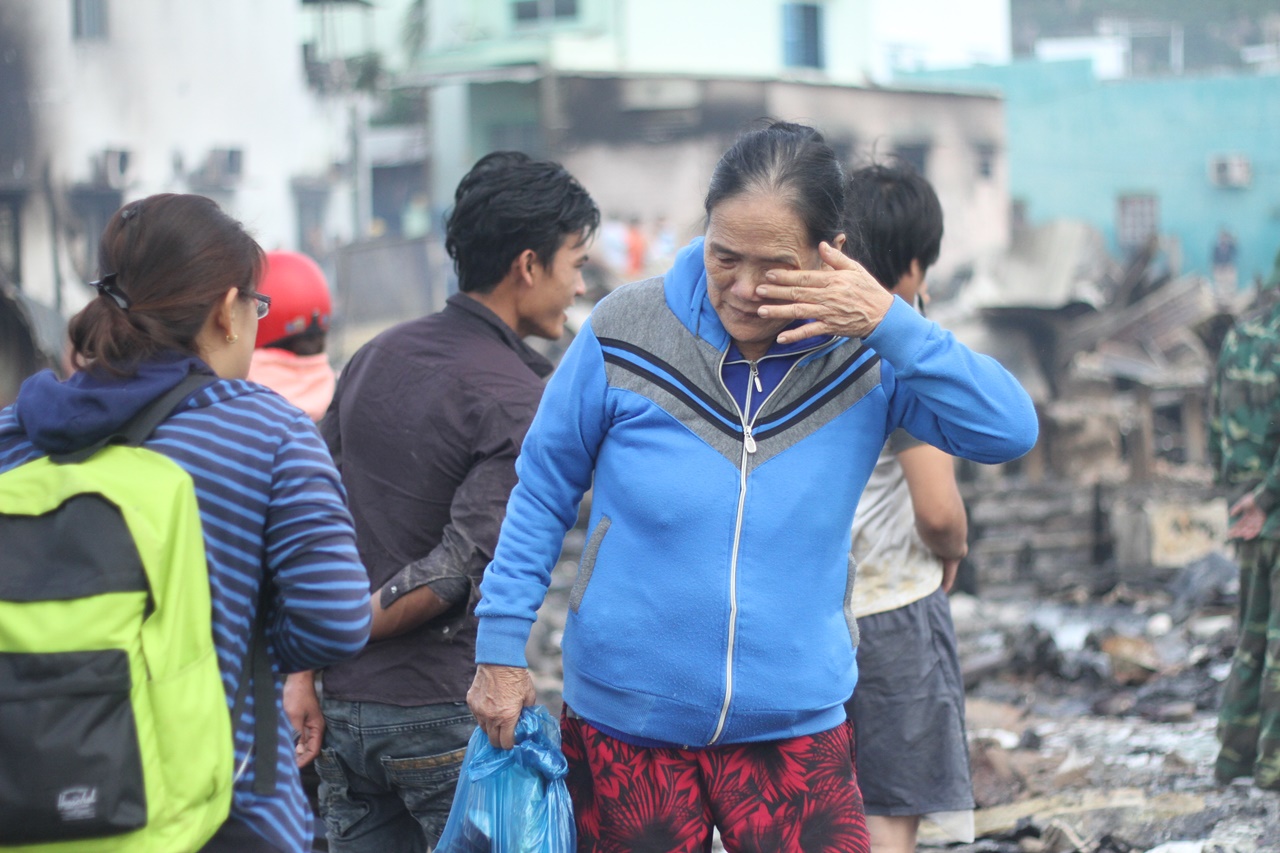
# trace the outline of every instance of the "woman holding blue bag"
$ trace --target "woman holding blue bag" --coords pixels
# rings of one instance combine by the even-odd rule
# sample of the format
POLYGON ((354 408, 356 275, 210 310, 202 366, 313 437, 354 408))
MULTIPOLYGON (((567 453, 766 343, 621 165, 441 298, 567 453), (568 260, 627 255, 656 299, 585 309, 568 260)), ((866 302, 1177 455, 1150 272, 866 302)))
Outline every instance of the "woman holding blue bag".
POLYGON ((707 234, 684 249, 667 275, 621 288, 601 302, 552 377, 516 465, 519 476, 479 603, 478 670, 468 702, 493 744, 509 748, 521 708, 534 700, 523 651, 563 539, 586 489, 593 488, 589 536, 573 589, 563 643, 566 707, 561 726, 580 851, 706 851, 717 827, 727 851, 866 851, 868 844, 844 704, 856 685, 856 626, 846 609, 855 571, 848 558, 853 510, 887 436, 899 427, 949 453, 981 462, 1005 462, 1030 450, 1037 433, 1034 407, 1016 381, 993 360, 974 353, 891 294, 842 252, 843 175, 836 156, 812 127, 778 123, 746 134, 719 160, 706 198, 707 234))

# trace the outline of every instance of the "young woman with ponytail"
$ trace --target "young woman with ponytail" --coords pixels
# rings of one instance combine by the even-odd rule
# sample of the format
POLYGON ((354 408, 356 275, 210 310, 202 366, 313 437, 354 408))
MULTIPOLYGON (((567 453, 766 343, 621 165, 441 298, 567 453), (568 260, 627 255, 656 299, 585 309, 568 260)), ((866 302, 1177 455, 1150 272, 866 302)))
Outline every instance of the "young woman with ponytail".
POLYGON ((293 735, 280 710, 280 689, 285 673, 319 668, 355 654, 366 643, 369 627, 368 580, 356 554, 352 525, 330 456, 310 419, 273 392, 246 380, 259 319, 269 311, 269 301, 255 290, 263 269, 263 251, 241 226, 207 197, 167 194, 132 202, 114 214, 101 237, 96 297, 71 321, 69 331, 77 371, 63 383, 48 370, 25 381, 14 405, 0 411, 0 473, 44 455, 69 453, 95 444, 192 374, 207 375, 209 382, 180 403, 144 444, 180 464, 193 478, 202 523, 213 606, 213 635, 229 708, 233 703, 260 601, 275 683, 276 708, 255 708, 233 721, 237 777, 230 817, 204 851, 309 851, 312 824, 293 758, 293 735), (269 794, 254 791, 254 717, 275 714, 275 786, 269 794))

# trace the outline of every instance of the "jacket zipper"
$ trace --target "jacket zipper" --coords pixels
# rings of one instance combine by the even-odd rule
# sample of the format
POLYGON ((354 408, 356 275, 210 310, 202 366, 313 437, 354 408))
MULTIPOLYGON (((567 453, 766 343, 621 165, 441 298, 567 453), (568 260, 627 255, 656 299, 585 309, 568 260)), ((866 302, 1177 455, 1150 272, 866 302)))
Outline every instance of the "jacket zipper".
MULTIPOLYGON (((768 401, 785 383, 802 358, 793 363, 778 383, 750 417, 753 390, 764 393, 758 370, 758 360, 748 360, 750 374, 745 401, 745 409, 738 407, 740 417, 744 431, 743 448, 740 464, 740 486, 730 567, 730 620, 725 672, 725 694, 716 727, 707 745, 714 745, 723 733, 733 694, 733 669, 738 605, 736 584, 739 549, 741 537, 750 457, 757 452, 758 446, 752 434, 752 429, 756 418, 768 401)), ((736 400, 725 384, 723 374, 727 350, 722 357, 718 374, 721 385, 737 407, 736 400)), ((806 353, 788 353, 788 355, 809 355, 806 353)))

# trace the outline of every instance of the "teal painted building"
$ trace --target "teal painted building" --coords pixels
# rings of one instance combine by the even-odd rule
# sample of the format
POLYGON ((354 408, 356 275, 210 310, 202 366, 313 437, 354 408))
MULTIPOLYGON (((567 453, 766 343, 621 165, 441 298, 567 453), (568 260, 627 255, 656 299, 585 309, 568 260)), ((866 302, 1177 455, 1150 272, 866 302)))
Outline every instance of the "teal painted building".
POLYGON ((1280 242, 1280 75, 1216 76, 1097 80, 1088 59, 1059 62, 1026 61, 1015 64, 899 75, 897 83, 998 91, 1005 96, 1010 189, 1015 218, 1034 224, 1061 217, 1082 219, 1102 230, 1116 255, 1123 257, 1155 232, 1184 272, 1212 273, 1212 249, 1221 227, 1235 236, 1239 287, 1245 288, 1255 276, 1269 277, 1280 242))

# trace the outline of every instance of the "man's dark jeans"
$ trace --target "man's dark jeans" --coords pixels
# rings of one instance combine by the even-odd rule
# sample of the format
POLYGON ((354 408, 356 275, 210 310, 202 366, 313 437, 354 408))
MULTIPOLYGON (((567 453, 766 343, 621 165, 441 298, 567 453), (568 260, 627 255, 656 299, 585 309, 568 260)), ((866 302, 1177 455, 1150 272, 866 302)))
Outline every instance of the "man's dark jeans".
POLYGON ((332 853, 426 852, 434 847, 447 820, 466 747, 476 724, 465 703, 404 707, 368 702, 349 702, 325 698, 322 703, 326 725, 324 744, 315 764, 321 778, 320 807, 332 853))

